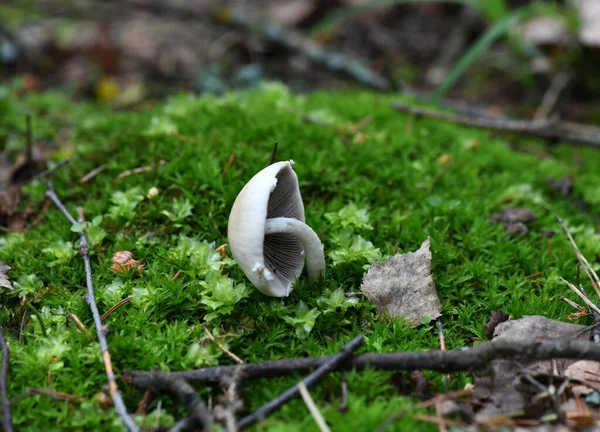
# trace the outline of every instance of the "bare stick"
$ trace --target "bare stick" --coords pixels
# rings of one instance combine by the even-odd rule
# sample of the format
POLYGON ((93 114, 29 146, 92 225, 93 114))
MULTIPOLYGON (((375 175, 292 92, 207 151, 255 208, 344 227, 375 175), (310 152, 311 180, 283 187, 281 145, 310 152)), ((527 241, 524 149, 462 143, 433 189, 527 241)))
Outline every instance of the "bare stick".
MULTIPOLYGON (((301 381, 308 389, 316 384, 320 379, 343 364, 363 343, 363 336, 359 335, 341 349, 339 353, 329 358, 323 363, 312 373, 301 381)), ((263 420, 270 414, 280 408, 299 394, 299 383, 286 391, 251 414, 241 419, 238 424, 238 430, 242 430, 251 426, 263 420)))
POLYGON ((543 118, 547 118, 550 113, 556 104, 561 93, 568 84, 571 78, 570 74, 564 71, 562 71, 553 77, 552 81, 548 89, 544 95, 534 115, 534 121, 543 118))
POLYGON ((576 310, 578 311, 581 310, 582 307, 578 304, 567 298, 561 295, 560 300, 563 301, 568 304, 576 310))
MULTIPOLYGON (((438 349, 422 352, 377 353, 364 354, 350 358, 345 362, 336 365, 335 370, 362 370, 366 369, 389 370, 433 370, 444 373, 482 370, 488 367, 490 362, 497 359, 514 360, 522 359, 533 360, 546 360, 558 358, 567 359, 583 359, 600 361, 600 346, 590 342, 577 340, 559 341, 538 340, 516 341, 499 341, 482 342, 471 348, 460 348, 444 351, 438 349)), ((219 383, 223 376, 231 376, 238 367, 240 371, 242 380, 277 377, 298 373, 305 373, 326 364, 335 356, 324 356, 322 357, 295 358, 244 364, 175 372, 153 371, 125 371, 126 380, 142 388, 150 387, 155 376, 179 377, 191 382, 219 383)))
POLYGON ((92 170, 82 177, 79 181, 80 184, 83 184, 87 182, 96 176, 103 171, 109 166, 105 164, 103 164, 92 170))
POLYGON ((78 327, 83 331, 87 333, 88 331, 88 330, 84 324, 82 322, 76 315, 71 312, 68 312, 68 317, 73 320, 78 327))
MULTIPOLYGON (((440 348, 442 351, 446 351, 446 348, 445 337, 443 329, 443 325, 441 321, 437 321, 436 326, 438 331, 440 343, 440 348)), ((450 377, 449 374, 445 374, 447 375, 444 375, 444 392, 447 393, 448 391, 448 382, 450 377)))
POLYGON ((134 296, 128 296, 117 303, 101 316, 101 321, 103 321, 107 318, 115 311, 125 304, 129 303, 132 299, 133 300, 134 296))
POLYGON ((321 432, 331 432, 325 420, 322 415, 311 396, 305 384, 301 381, 298 386, 301 396, 315 421, 317 424, 321 432))
POLYGON ((2 365, 0 375, 0 392, 2 399, 2 424, 4 432, 12 432, 14 431, 12 419, 11 404, 8 396, 7 385, 7 378, 9 366, 10 354, 8 346, 5 339, 2 326, 0 326, 0 343, 2 355, 2 365))
POLYGON ((568 228, 560 216, 556 215, 555 216, 563 228, 574 250, 576 255, 598 296, 600 297, 600 280, 595 272, 587 260, 583 255, 576 244, 568 228))
POLYGON ((418 116, 433 118, 460 124, 505 132, 523 133, 545 139, 571 142, 596 148, 600 147, 600 128, 566 121, 560 121, 555 117, 532 120, 516 120, 490 117, 486 115, 475 116, 432 110, 397 102, 391 105, 396 110, 409 113, 418 116))
POLYGON ((152 382, 151 390, 155 392, 166 391, 175 395, 180 399, 180 401, 190 409, 191 413, 188 417, 174 426, 171 431, 194 430, 200 426, 206 431, 210 431, 212 427, 212 416, 204 403, 190 384, 185 380, 179 377, 167 376, 158 371, 154 371, 149 373, 156 374, 152 382))
POLYGON ((206 322, 202 324, 203 328, 206 334, 211 341, 217 345, 219 349, 239 364, 244 364, 244 361, 239 357, 226 348, 221 342, 217 341, 210 331, 208 330, 206 322))
MULTIPOLYGON (((89 247, 84 232, 79 232, 80 238, 80 252, 83 258, 85 267, 87 290, 87 301, 93 315, 94 320, 99 343, 101 348, 109 386, 109 393, 113 401, 116 411, 120 416, 124 425, 129 431, 138 432, 139 428, 128 414, 127 409, 118 388, 113 370, 109 351, 95 298, 89 252, 89 247)), ((56 194, 50 182, 45 196, 52 201, 61 212, 72 224, 78 223, 67 210, 56 194)))

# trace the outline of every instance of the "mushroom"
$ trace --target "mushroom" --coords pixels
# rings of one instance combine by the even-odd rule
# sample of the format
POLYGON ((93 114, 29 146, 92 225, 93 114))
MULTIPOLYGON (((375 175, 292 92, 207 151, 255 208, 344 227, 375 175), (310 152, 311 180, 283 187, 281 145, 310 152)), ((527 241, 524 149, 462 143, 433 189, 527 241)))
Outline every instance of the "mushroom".
POLYGON ((317 234, 305 223, 304 208, 299 188, 297 175, 292 168, 292 160, 273 163, 255 175, 244 187, 235 200, 230 215, 228 225, 228 235, 230 248, 235 259, 252 284, 264 294, 277 297, 288 296, 292 290, 291 286, 295 279, 301 275, 306 257, 308 276, 312 281, 324 276, 325 268, 323 247, 317 234))

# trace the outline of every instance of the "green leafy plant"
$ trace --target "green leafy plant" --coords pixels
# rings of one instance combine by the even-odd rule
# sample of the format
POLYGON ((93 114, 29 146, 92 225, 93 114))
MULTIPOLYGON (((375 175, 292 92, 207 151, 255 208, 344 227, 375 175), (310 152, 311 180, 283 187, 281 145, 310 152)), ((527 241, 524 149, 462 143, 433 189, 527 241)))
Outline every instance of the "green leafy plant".
POLYGON ((134 217, 135 213, 135 209, 137 206, 144 198, 140 187, 136 187, 123 191, 117 191, 113 193, 110 199, 113 205, 109 209, 109 214, 115 219, 122 219, 128 221, 134 217))
POLYGON ((174 227, 180 227, 182 226, 181 222, 186 218, 192 215, 192 211, 193 207, 190 201, 186 198, 187 199, 178 199, 174 201, 171 207, 170 211, 164 210, 166 211, 161 212, 166 216, 173 222, 175 222, 174 227))
POLYGON ((325 218, 335 227, 347 228, 351 228, 357 230, 371 230, 373 229, 369 222, 369 217, 367 208, 358 208, 355 203, 350 203, 338 211, 325 214, 325 218))
POLYGON ((41 250, 43 253, 52 258, 56 259, 47 265, 51 267, 58 265, 64 265, 69 264, 72 259, 76 254, 76 252, 73 246, 73 243, 69 241, 58 240, 58 241, 52 243, 47 247, 41 250))
POLYGON ((201 281, 200 284, 202 287, 202 297, 200 301, 210 312, 203 317, 207 322, 211 322, 221 316, 229 315, 233 310, 235 305, 250 295, 251 289, 243 283, 237 283, 232 279, 217 273, 212 273, 205 281, 201 281))
POLYGON ((306 338, 314 327, 316 319, 320 314, 320 311, 316 309, 311 309, 302 301, 300 301, 294 310, 294 315, 285 315, 282 317, 284 321, 295 328, 296 336, 302 339, 306 338))
POLYGON ((86 231, 87 239, 91 245, 100 245, 107 235, 107 234, 103 227, 103 216, 99 215, 93 218, 91 222, 76 223, 71 226, 71 231, 80 233, 78 232, 86 231))
POLYGON ((336 313, 344 314, 348 308, 356 306, 360 301, 354 297, 346 297, 344 290, 339 288, 331 292, 325 293, 330 295, 321 296, 318 300, 319 307, 324 315, 336 313))

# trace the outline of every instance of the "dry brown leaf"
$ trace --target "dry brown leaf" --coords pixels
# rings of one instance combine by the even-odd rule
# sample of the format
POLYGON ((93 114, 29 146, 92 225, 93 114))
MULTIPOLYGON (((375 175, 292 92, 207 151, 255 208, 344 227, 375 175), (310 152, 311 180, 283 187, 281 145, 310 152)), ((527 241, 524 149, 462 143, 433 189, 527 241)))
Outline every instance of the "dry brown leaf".
MULTIPOLYGON (((564 370, 564 375, 572 379, 590 383, 596 386, 600 386, 600 362, 588 360, 582 360, 574 362, 564 370)), ((582 396, 587 395, 593 391, 593 389, 584 385, 577 385, 570 388, 575 395, 582 396)))
POLYGON ((431 262, 430 241, 428 237, 423 243, 418 251, 394 255, 387 261, 381 264, 374 264, 363 278, 361 289, 366 296, 377 308, 380 313, 388 313, 393 316, 405 317, 412 326, 420 325, 420 319, 426 316, 434 320, 441 315, 441 304, 438 297, 431 271, 431 262))
POLYGON ((111 259, 112 264, 111 269, 117 272, 123 272, 128 271, 133 269, 139 273, 143 270, 145 266, 138 260, 133 259, 133 253, 129 251, 116 251, 111 259))
POLYGON ((6 274, 7 272, 11 270, 11 267, 9 266, 5 263, 0 261, 0 287, 4 287, 12 290, 13 288, 11 282, 6 274))

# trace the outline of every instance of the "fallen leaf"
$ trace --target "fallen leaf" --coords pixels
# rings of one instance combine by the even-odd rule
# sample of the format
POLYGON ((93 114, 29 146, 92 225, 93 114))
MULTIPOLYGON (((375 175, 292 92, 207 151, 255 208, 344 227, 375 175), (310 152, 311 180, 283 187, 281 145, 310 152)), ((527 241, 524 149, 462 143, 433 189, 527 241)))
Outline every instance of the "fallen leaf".
MULTIPOLYGON (((575 362, 568 366, 564 372, 564 375, 572 379, 591 383, 596 386, 600 386, 600 362, 588 360, 581 360, 575 362)), ((593 392, 593 389, 584 385, 576 385, 571 388, 571 391, 578 396, 584 396, 593 392)))
MULTIPOLYGON (((519 361, 505 360, 492 360, 492 376, 477 377, 475 381, 475 389, 473 395, 473 401, 482 405, 475 417, 476 422, 486 423, 498 417, 508 418, 512 417, 523 416, 527 410, 531 408, 527 403, 527 397, 515 386, 516 378, 523 374, 524 370, 531 376, 545 376, 561 374, 575 361, 569 360, 539 361, 528 361, 524 359, 519 361)), ((520 319, 507 321, 497 324, 494 333, 494 340, 524 341, 533 340, 571 340, 576 339, 589 340, 589 327, 554 320, 541 316, 524 316, 520 319)))
POLYGON ((438 298, 433 278, 431 274, 431 253, 429 249, 430 241, 428 237, 423 243, 418 251, 394 255, 387 261, 381 264, 374 264, 364 276, 361 289, 366 296, 377 308, 380 313, 388 313, 392 316, 404 317, 413 326, 419 325, 423 316, 434 320, 441 315, 441 304, 438 298))
POLYGON ((507 208, 501 212, 490 215, 490 220, 497 222, 502 223, 506 229, 507 235, 525 234, 528 230, 526 224, 537 220, 537 217, 529 209, 519 208, 507 208))
POLYGON ((111 269, 117 272, 123 272, 128 271, 133 269, 139 273, 143 270, 145 266, 138 260, 133 260, 133 253, 129 251, 116 251, 111 259, 112 264, 111 269))
POLYGON ((500 310, 496 310, 491 312, 489 321, 486 324, 484 328, 484 334, 488 339, 492 339, 496 328, 499 324, 508 320, 510 315, 504 313, 500 310))
POLYGON ((5 263, 0 261, 0 287, 4 287, 12 290, 13 288, 11 283, 6 273, 11 270, 11 267, 9 266, 5 263))

